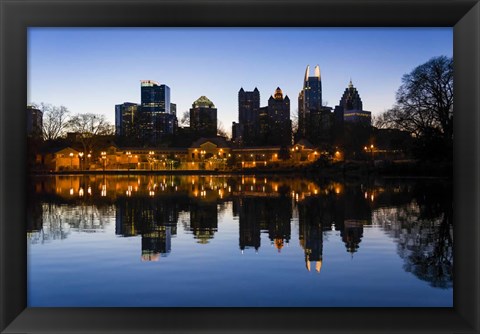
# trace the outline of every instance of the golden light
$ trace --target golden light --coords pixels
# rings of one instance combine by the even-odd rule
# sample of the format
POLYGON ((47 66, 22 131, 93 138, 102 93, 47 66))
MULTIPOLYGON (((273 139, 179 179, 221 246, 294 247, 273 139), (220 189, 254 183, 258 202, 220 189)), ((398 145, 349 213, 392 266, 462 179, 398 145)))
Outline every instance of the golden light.
POLYGON ((72 156, 75 154, 71 153, 69 155, 70 157, 74 157, 72 156))

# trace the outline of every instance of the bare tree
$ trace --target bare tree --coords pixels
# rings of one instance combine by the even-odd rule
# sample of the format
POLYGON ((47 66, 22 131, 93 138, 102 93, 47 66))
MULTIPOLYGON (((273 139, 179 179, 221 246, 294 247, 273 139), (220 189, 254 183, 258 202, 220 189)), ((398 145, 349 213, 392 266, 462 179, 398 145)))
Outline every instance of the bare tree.
POLYGON ((186 111, 184 111, 180 120, 180 125, 184 127, 188 127, 190 124, 190 114, 188 110, 186 111))
POLYGON ((218 120, 217 121, 217 135, 223 137, 228 138, 229 136, 222 122, 218 120))
POLYGON ((114 134, 114 127, 108 123, 104 115, 87 113, 85 114, 77 114, 71 117, 70 121, 68 123, 68 129, 76 134, 79 141, 83 146, 85 152, 94 151, 102 137, 109 136, 114 134))
POLYGON ((453 140, 453 59, 443 56, 433 58, 424 64, 417 67, 410 73, 403 76, 401 86, 397 92, 395 106, 383 115, 385 121, 402 130, 408 131, 418 137, 423 136, 427 136, 438 133, 446 140, 453 140))
POLYGON ((391 128, 396 128, 396 125, 388 118, 388 114, 389 113, 385 112, 384 113, 377 115, 372 115, 372 125, 376 128, 380 129, 391 128))
POLYGON ((45 140, 54 140, 59 138, 65 135, 65 131, 67 126, 70 111, 64 106, 54 106, 50 104, 42 102, 38 105, 33 103, 32 106, 42 111, 43 113, 43 136, 45 140))
POLYGON ((298 122, 298 109, 292 114, 291 115, 292 129, 292 133, 295 134, 297 133, 299 125, 298 122))

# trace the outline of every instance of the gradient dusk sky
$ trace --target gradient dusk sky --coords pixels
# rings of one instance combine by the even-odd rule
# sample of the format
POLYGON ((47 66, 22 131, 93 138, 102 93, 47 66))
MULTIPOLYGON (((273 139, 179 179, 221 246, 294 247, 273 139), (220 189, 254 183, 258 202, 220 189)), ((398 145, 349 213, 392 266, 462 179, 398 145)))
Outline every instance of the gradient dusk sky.
POLYGON ((392 107, 403 75, 432 58, 440 55, 453 56, 453 30, 449 28, 28 28, 28 104, 42 102, 65 106, 73 113, 92 113, 105 114, 108 120, 114 125, 114 105, 126 102, 140 103, 140 80, 150 79, 171 87, 171 102, 177 104, 177 115, 179 119, 198 97, 205 95, 217 106, 219 119, 230 134, 232 121, 238 121, 238 91, 242 87, 246 90, 260 89, 261 106, 265 106, 278 85, 291 100, 291 115, 296 114, 298 94, 302 87, 306 66, 310 65, 312 77, 314 66, 319 64, 321 71, 324 104, 333 107, 337 105, 351 78, 362 99, 364 108, 376 115, 392 107))

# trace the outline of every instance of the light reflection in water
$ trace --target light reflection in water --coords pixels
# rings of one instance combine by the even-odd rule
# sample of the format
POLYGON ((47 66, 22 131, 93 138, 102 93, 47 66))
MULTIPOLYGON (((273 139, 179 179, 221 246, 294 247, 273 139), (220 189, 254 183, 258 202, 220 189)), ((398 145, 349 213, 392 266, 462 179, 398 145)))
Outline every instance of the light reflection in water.
POLYGON ((293 241, 299 244, 303 253, 303 270, 319 274, 325 272, 329 259, 324 257, 324 243, 326 237, 340 241, 350 256, 362 251, 365 228, 379 228, 395 243, 405 271, 437 288, 452 288, 453 276, 453 232, 451 199, 446 195, 452 192, 441 182, 431 184, 411 183, 365 183, 321 182, 295 177, 261 176, 202 176, 198 175, 138 176, 119 175, 111 176, 80 175, 67 176, 38 177, 33 179, 29 213, 28 238, 31 244, 51 242, 58 239, 68 239, 72 232, 103 232, 109 217, 115 217, 115 234, 119 237, 141 237, 140 262, 155 262, 175 251, 175 238, 182 227, 182 233, 190 234, 193 243, 205 248, 220 235, 219 218, 227 212, 238 224, 238 249, 240 255, 250 251, 261 253, 264 246, 272 247, 280 257, 293 241), (269 245, 262 244, 262 236, 269 239, 269 245))

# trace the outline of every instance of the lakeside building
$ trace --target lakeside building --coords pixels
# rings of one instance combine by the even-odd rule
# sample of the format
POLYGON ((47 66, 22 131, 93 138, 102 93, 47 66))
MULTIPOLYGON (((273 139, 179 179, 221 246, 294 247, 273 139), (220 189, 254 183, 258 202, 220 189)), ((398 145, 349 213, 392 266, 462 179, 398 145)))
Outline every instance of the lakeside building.
POLYGON ((120 147, 113 145, 103 147, 96 152, 86 154, 77 148, 66 147, 43 153, 36 153, 36 170, 60 171, 73 170, 146 170, 226 170, 238 168, 266 168, 273 165, 298 165, 315 161, 322 153, 306 141, 295 145, 286 147, 277 145, 253 147, 235 147, 223 137, 199 138, 187 148, 163 147, 120 147))

